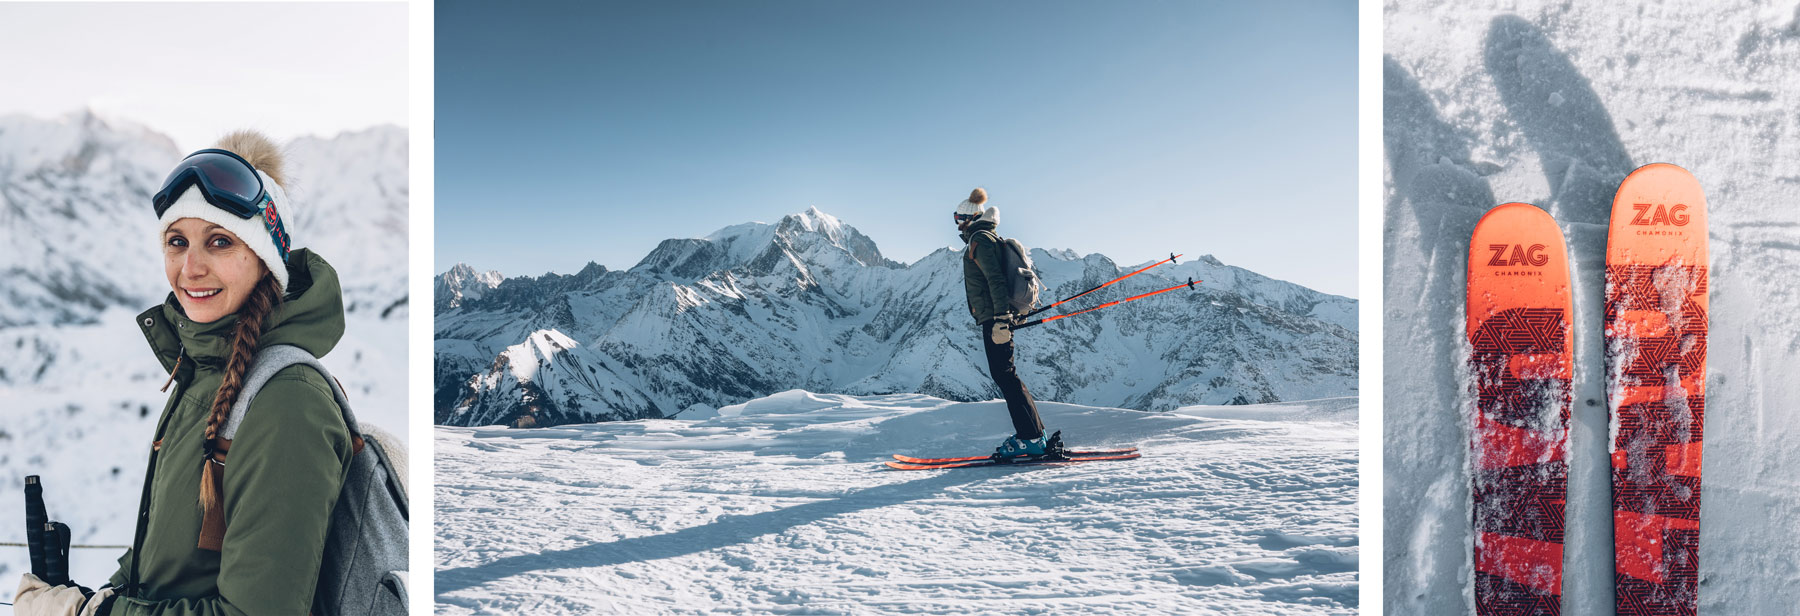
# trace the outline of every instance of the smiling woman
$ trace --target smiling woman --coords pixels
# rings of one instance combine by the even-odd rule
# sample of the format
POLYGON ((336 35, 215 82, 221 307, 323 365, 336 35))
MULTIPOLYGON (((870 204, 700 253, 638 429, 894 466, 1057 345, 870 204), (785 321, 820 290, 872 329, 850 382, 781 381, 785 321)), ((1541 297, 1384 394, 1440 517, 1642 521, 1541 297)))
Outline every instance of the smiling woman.
MULTIPOLYGON (((52 586, 27 573, 18 593, 17 614, 341 613, 339 600, 370 606, 371 593, 348 597, 352 583, 335 567, 344 549, 339 498, 355 496, 346 486, 370 471, 364 444, 386 445, 390 438, 355 423, 331 378, 316 363, 344 336, 345 310, 337 273, 323 258, 306 249, 292 250, 281 213, 292 207, 284 189, 280 148, 259 132, 228 134, 215 148, 198 151, 179 161, 152 200, 169 293, 163 304, 139 315, 138 324, 174 385, 155 435, 142 495, 135 540, 106 587, 92 593, 68 593, 71 583, 52 586)), ((372 601, 403 611, 403 588, 377 589, 372 601)), ((359 500, 350 537, 359 539, 370 517, 359 500)))

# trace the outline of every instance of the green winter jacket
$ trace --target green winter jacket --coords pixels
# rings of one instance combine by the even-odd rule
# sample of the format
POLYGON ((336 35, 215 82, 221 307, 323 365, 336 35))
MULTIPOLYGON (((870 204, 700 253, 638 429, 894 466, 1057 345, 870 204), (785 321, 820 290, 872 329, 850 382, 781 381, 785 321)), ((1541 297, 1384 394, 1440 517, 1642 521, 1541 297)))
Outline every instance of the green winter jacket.
POLYGON ((963 262, 965 292, 970 310, 977 323, 984 325, 1010 309, 1010 287, 1004 271, 1006 259, 1002 251, 1006 249, 994 232, 996 223, 986 220, 978 220, 967 227, 961 234, 968 247, 965 251, 963 262))
MULTIPOLYGON (((229 351, 236 315, 201 325, 186 318, 172 293, 161 306, 139 314, 137 323, 165 370, 175 370, 173 387, 154 438, 162 444, 151 455, 151 476, 147 477, 148 519, 139 550, 126 552, 110 582, 121 589, 129 580, 134 557, 141 586, 133 597, 120 596, 111 607, 110 615, 168 615, 307 614, 311 606, 332 510, 352 456, 351 438, 324 377, 308 367, 294 366, 277 373, 253 401, 232 443, 223 478, 223 508, 227 530, 219 553, 197 548, 202 519, 198 498, 205 424, 229 351)), ((284 302, 269 316, 258 346, 291 344, 323 357, 344 333, 345 321, 339 282, 332 266, 306 249, 290 253, 291 278, 284 302)))

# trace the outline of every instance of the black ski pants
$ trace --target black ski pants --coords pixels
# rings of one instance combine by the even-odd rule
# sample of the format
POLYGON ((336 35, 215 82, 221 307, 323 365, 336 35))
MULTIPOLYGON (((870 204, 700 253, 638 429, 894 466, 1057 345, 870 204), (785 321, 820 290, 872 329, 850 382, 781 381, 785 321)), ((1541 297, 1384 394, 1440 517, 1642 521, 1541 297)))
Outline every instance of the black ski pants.
POLYGON ((1014 349, 1011 341, 1001 344, 993 343, 993 332, 996 322, 989 322, 982 327, 982 338, 991 376, 1005 399, 1018 438, 1030 440, 1043 436, 1044 427, 1032 397, 1018 375, 1014 363, 1014 349))

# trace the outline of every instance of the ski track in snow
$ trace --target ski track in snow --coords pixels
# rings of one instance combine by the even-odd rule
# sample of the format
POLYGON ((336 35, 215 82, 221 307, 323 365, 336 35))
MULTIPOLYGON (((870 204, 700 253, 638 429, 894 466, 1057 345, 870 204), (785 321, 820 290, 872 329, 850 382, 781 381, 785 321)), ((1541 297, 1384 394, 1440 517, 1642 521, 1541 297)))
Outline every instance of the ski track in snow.
POLYGON ((1349 398, 1243 407, 1192 407, 1157 413, 1043 402, 1039 405, 1051 429, 1066 429, 1079 449, 1139 444, 1146 456, 1141 460, 1038 467, 892 471, 881 464, 891 452, 928 456, 980 454, 1011 432, 1002 401, 955 403, 923 395, 843 396, 793 390, 719 409, 719 416, 701 421, 647 420, 528 429, 438 427, 436 434, 436 608, 438 613, 795 613, 820 614, 1117 613, 1350 614, 1357 606, 1356 400, 1349 398))
POLYGON ((1387 1, 1385 7, 1384 122, 1386 173, 1384 236, 1385 509, 1384 603, 1388 614, 1466 614, 1472 601, 1466 418, 1472 403, 1463 393, 1460 363, 1468 353, 1462 311, 1469 234, 1482 212, 1501 203, 1520 200, 1547 208, 1562 226, 1573 264, 1577 388, 1571 424, 1563 614, 1613 614, 1613 562, 1602 322, 1605 224, 1618 181, 1643 163, 1670 162, 1693 171, 1707 193, 1710 210, 1711 296, 1701 549, 1701 614, 1790 614, 1800 598, 1800 535, 1800 450, 1790 445, 1800 438, 1800 379, 1800 226, 1800 39, 1800 8, 1794 0, 1727 5, 1712 2, 1651 5, 1491 1, 1387 1))

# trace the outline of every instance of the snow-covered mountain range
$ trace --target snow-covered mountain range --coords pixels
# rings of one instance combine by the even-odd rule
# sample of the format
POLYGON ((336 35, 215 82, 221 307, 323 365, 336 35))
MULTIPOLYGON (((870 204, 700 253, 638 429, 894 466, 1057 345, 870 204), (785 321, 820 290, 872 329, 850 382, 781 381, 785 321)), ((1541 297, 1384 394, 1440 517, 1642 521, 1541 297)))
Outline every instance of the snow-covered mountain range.
MULTIPOLYGON (((18 115, 0 117, 0 246, 0 327, 34 324, 87 324, 109 307, 144 308, 161 301, 168 289, 152 228, 155 219, 148 199, 183 153, 168 138, 146 128, 81 112, 50 120, 18 115)), ((328 259, 341 274, 348 311, 405 319, 408 208, 407 133, 402 127, 386 126, 341 134, 333 138, 302 137, 286 144, 290 196, 297 205, 284 213, 296 246, 310 248, 328 259)))
MULTIPOLYGON (((961 247, 941 249, 909 265, 886 259, 870 237, 816 208, 769 223, 728 226, 704 238, 666 240, 634 267, 619 272, 593 263, 576 274, 510 278, 460 265, 436 277, 436 421, 441 424, 537 426, 641 418, 705 416, 722 406, 790 389, 862 395, 920 393, 960 402, 997 398, 962 290, 961 247)), ((1156 410, 1195 404, 1242 404, 1356 395, 1356 302, 1262 276, 1205 256, 1152 270, 1070 305, 1089 306, 1194 278, 1199 290, 1176 292, 1019 332, 1019 369, 1038 399, 1156 410)), ((1048 301, 1076 293, 1130 271, 1103 255, 1032 249, 1048 301)))

